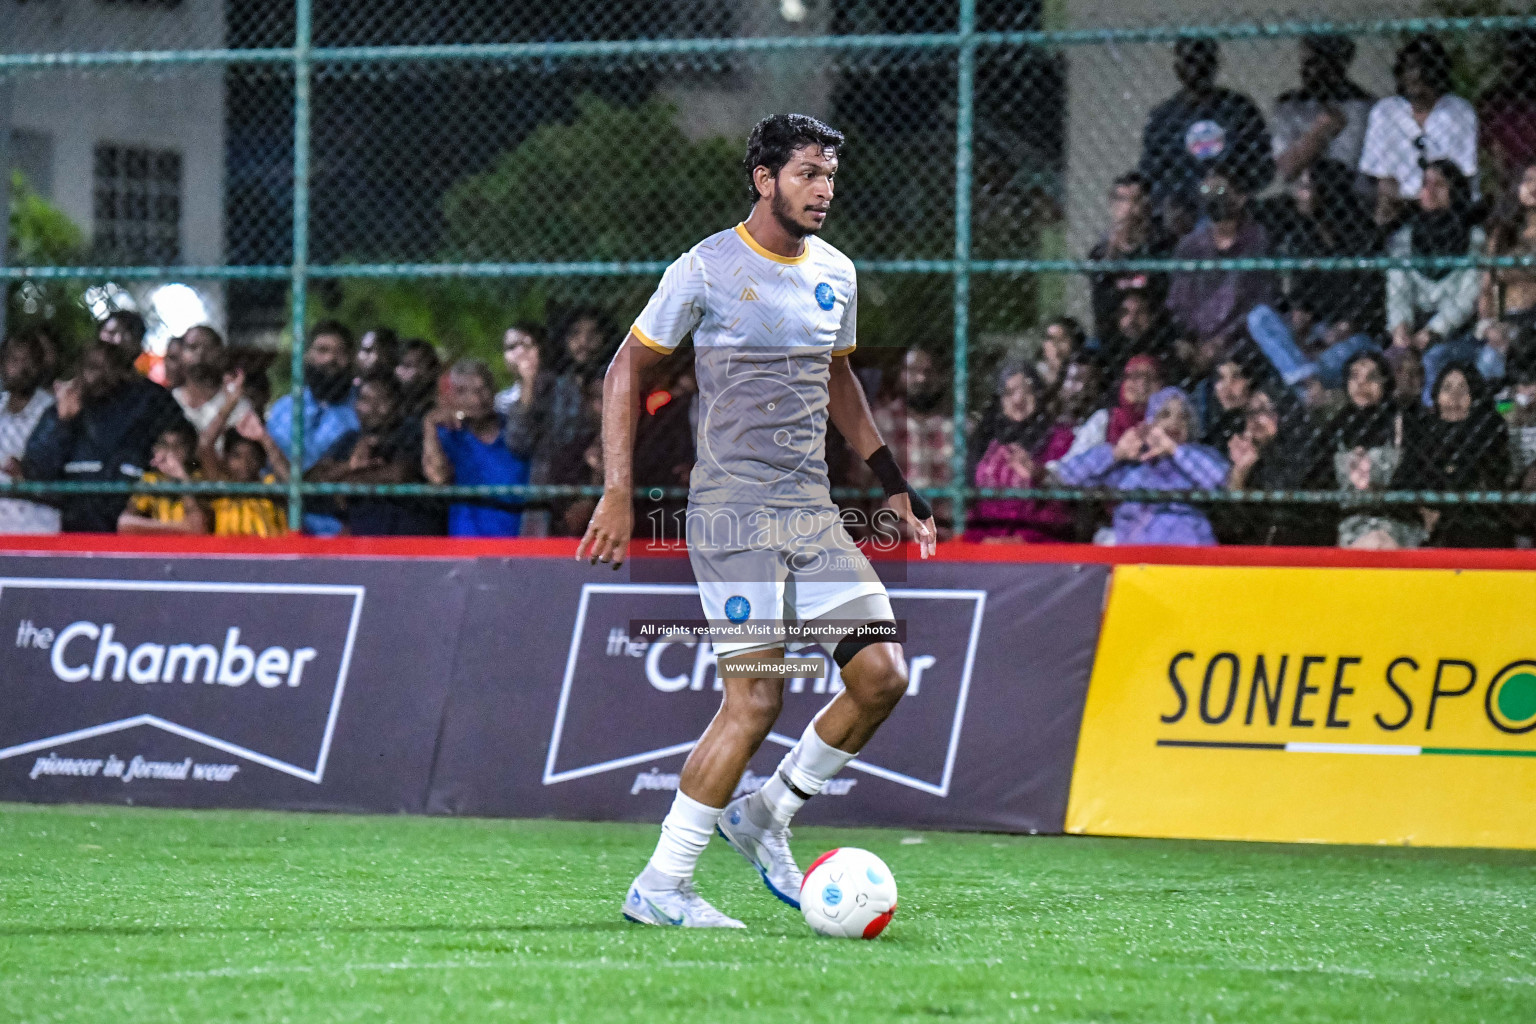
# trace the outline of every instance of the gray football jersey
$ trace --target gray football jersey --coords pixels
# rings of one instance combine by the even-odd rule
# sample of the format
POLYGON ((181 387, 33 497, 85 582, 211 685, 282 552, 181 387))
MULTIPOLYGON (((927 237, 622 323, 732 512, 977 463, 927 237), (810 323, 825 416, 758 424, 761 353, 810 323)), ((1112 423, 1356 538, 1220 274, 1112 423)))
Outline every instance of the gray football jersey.
POLYGON ((849 258, 817 237, 808 237, 802 255, 788 259, 761 248, 742 225, 707 238, 673 262, 631 330, 647 346, 669 353, 692 331, 700 405, 696 442, 697 457, 690 481, 690 502, 700 505, 735 504, 780 507, 827 506, 831 505, 824 454, 830 358, 855 349, 857 296, 855 271, 849 258))

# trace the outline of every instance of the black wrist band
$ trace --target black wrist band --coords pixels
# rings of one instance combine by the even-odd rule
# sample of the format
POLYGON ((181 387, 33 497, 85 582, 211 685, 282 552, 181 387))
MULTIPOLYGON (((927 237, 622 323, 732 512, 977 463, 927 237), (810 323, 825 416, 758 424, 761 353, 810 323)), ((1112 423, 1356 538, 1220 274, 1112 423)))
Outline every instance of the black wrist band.
POLYGON ((914 517, 920 522, 932 518, 933 513, 930 505, 926 499, 909 485, 907 489, 909 500, 914 517))
POLYGON ((881 445, 866 461, 888 497, 908 491, 908 484, 888 445, 881 445))
POLYGON ((903 493, 907 493, 914 517, 920 521, 932 518, 932 509, 926 499, 909 485, 888 446, 883 445, 865 461, 878 479, 888 498, 903 493))

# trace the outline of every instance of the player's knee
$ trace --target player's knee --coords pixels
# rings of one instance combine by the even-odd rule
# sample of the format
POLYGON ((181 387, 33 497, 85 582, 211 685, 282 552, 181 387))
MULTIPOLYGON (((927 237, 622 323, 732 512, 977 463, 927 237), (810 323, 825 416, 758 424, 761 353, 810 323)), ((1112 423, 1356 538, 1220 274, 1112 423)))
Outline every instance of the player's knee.
POLYGON ((782 710, 782 685, 776 680, 752 680, 728 691, 725 700, 725 706, 731 717, 749 728, 769 729, 782 710))
POLYGON ((908 682, 905 664, 900 656, 898 648, 890 644, 877 644, 864 649, 843 671, 845 686, 856 703, 867 705, 872 711, 887 712, 897 704, 907 690, 908 682))

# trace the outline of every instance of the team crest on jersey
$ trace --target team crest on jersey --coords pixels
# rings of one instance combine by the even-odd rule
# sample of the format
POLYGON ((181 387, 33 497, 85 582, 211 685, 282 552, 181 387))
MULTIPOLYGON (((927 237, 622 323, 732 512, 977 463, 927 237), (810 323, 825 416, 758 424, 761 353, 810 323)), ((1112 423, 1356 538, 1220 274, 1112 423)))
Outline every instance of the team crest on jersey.
POLYGON ((822 309, 830 311, 835 305, 836 298, 833 289, 829 284, 822 282, 817 285, 815 289, 815 297, 818 304, 822 309))
POLYGON ((751 608, 749 600, 739 594, 727 599, 724 605, 725 614, 728 620, 733 623, 742 623, 750 616, 751 608))

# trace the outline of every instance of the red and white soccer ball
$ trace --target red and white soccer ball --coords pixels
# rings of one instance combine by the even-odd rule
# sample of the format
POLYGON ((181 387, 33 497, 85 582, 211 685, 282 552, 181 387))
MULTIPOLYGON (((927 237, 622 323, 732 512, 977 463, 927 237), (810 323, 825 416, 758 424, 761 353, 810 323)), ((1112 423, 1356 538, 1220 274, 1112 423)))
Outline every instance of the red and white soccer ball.
POLYGON ((879 857, 865 850, 854 848, 837 848, 820 855, 805 874, 800 896, 802 913, 807 923, 815 932, 829 937, 873 939, 879 935, 890 922, 897 908, 897 888, 891 871, 879 857))

